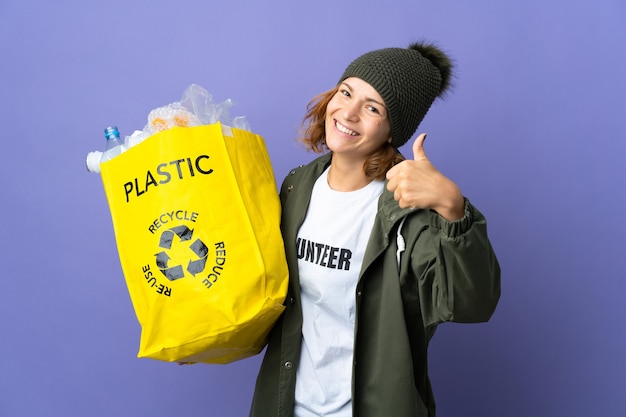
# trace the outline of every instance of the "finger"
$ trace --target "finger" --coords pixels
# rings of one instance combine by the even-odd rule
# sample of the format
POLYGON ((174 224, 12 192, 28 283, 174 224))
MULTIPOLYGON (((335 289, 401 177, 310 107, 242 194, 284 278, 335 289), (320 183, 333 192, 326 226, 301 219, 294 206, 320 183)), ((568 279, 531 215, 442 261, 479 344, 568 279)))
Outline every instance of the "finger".
POLYGON ((387 179, 390 180, 396 175, 398 168, 397 170, 398 165, 396 165, 392 167, 387 171, 386 176, 387 179))
POLYGON ((388 170, 387 177, 388 181, 387 182, 387 189, 391 192, 393 193, 397 187, 397 180, 392 177, 394 176, 390 176, 388 170))
POLYGON ((426 160, 428 159, 425 152, 423 145, 426 138, 426 133, 421 133, 416 139, 413 144, 412 148, 413 152, 414 160, 426 160))

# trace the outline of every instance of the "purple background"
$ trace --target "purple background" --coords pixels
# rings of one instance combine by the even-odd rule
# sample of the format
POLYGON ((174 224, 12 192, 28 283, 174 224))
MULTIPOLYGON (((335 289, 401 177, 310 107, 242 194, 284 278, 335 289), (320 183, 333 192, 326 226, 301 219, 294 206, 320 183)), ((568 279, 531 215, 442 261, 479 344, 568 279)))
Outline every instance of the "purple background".
POLYGON ((306 105, 314 95, 333 86, 346 65, 359 54, 379 47, 404 46, 413 39, 434 39, 457 60, 456 91, 433 107, 419 130, 429 132, 426 153, 488 217, 491 237, 502 266, 503 295, 495 316, 488 324, 442 326, 431 346, 431 371, 440 416, 626 416, 625 248, 626 58, 626 4, 623 0, 502 2, 498 1, 297 1, 223 2, 133 0, 85 1, 2 0, 0 7, 0 116, 4 154, 0 166, 2 228, 0 306, 0 416, 247 416, 260 356, 227 365, 180 366, 137 357, 139 330, 121 272, 106 200, 98 175, 85 172, 85 153, 103 147, 102 128, 116 123, 124 135, 143 127, 150 109, 178 100, 186 86, 194 82, 207 88, 219 102, 230 97, 237 102, 233 115, 246 114, 254 130, 265 138, 279 183, 291 167, 314 158, 293 142, 306 105))

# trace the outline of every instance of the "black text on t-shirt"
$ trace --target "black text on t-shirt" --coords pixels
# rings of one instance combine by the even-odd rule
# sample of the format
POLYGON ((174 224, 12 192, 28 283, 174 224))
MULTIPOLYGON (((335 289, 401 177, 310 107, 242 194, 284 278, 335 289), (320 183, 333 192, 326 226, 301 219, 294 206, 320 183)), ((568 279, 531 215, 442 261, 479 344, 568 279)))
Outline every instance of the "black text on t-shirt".
POLYGON ((335 247, 321 243, 313 242, 305 239, 297 238, 296 245, 298 258, 322 266, 334 269, 349 270, 350 268, 350 260, 352 256, 352 251, 348 249, 335 247))

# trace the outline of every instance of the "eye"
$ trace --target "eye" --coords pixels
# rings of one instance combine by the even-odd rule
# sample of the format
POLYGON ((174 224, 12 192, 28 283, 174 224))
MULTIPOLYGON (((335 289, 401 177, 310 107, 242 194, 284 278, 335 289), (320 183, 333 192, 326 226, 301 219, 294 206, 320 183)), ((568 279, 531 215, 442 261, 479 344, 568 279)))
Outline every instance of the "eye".
POLYGON ((373 106, 369 105, 365 108, 367 108, 367 110, 373 113, 380 114, 380 111, 378 110, 379 109, 373 106))
POLYGON ((351 97, 351 95, 349 91, 345 89, 341 89, 340 91, 339 89, 339 93, 344 96, 347 97, 351 97))

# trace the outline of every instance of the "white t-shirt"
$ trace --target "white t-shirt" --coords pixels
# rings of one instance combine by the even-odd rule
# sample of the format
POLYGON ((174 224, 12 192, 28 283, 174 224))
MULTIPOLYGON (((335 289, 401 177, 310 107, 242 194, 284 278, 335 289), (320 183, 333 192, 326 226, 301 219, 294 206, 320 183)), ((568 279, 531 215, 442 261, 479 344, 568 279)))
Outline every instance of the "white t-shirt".
POLYGON ((295 399, 295 417, 315 417, 322 416, 345 417, 352 416, 351 401, 351 392, 355 307, 355 290, 365 250, 377 210, 377 203, 384 186, 383 181, 374 181, 363 188, 352 192, 340 192, 332 190, 327 183, 328 168, 317 180, 313 189, 307 216, 299 231, 297 241, 298 264, 302 302, 303 320, 301 357, 297 372, 295 399))

